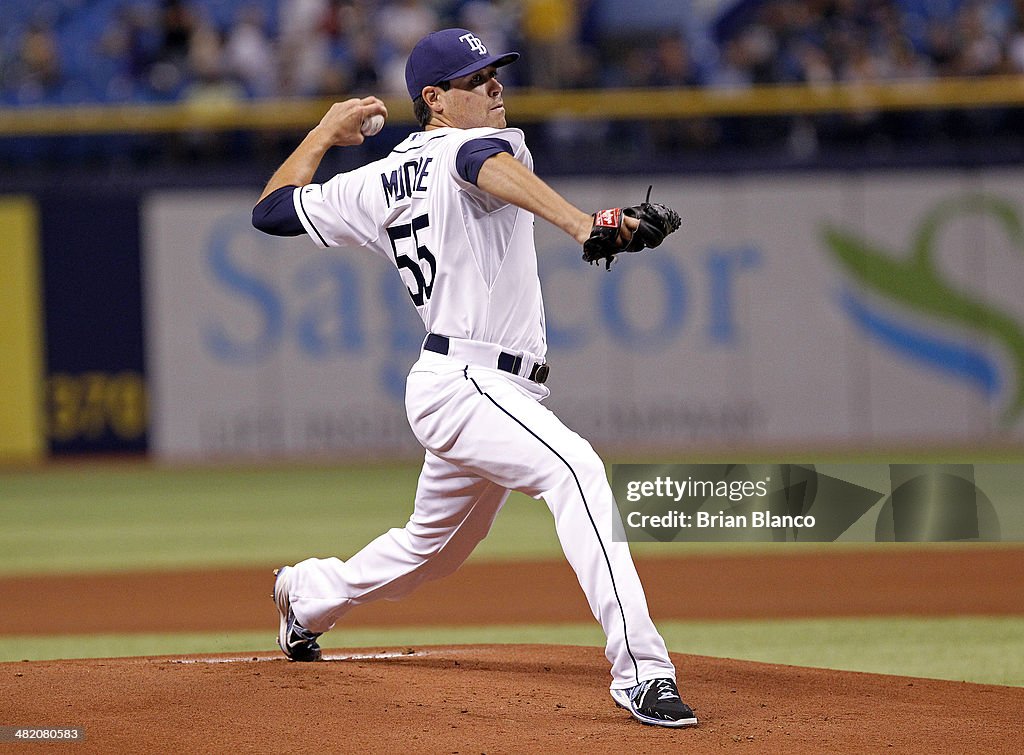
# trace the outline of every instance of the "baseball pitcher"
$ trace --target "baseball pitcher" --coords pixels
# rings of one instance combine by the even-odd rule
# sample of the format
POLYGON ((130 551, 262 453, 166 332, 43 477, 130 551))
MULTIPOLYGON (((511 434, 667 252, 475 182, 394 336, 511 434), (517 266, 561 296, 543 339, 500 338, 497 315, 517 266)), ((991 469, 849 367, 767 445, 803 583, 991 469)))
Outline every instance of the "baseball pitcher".
POLYGON ((627 544, 613 541, 613 521, 618 515, 603 463, 589 444, 539 403, 548 396, 545 321, 533 231, 535 215, 558 227, 582 244, 583 260, 610 264, 617 254, 658 246, 681 222, 674 210, 650 202, 588 214, 572 205, 533 173, 532 157, 521 130, 507 127, 499 69, 518 60, 518 53, 491 54, 478 36, 465 29, 447 29, 427 35, 412 50, 406 66, 406 83, 421 128, 396 146, 388 156, 320 184, 311 182, 324 154, 333 147, 360 144, 388 114, 381 100, 371 96, 334 104, 271 178, 252 214, 255 228, 280 236, 307 234, 319 246, 365 247, 395 266, 427 331, 420 356, 407 377, 406 406, 410 426, 426 453, 408 524, 384 533, 347 560, 312 558, 278 570, 273 594, 280 614, 279 646, 294 661, 320 660, 319 636, 361 603, 402 597, 420 584, 455 572, 487 533, 512 489, 546 501, 564 552, 606 637, 613 700, 643 723, 674 728, 697 725, 696 715, 680 698, 665 643, 653 623, 627 544))

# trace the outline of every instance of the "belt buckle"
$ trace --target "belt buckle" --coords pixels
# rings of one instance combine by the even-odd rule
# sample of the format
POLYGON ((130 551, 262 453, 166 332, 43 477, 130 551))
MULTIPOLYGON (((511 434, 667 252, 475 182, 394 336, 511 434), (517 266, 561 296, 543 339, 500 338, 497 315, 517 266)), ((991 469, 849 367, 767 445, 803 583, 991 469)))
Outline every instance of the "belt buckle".
POLYGON ((535 366, 530 377, 535 382, 539 384, 544 384, 548 378, 550 371, 549 365, 545 362, 535 366))

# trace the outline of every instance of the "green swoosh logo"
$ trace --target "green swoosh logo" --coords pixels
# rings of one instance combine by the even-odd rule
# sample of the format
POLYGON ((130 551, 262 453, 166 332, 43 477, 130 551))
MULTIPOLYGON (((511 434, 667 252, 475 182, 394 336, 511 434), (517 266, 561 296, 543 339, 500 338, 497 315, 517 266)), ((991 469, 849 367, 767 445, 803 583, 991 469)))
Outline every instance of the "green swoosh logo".
POLYGON ((1024 227, 1013 204, 996 197, 980 194, 972 194, 944 200, 928 212, 913 237, 910 256, 906 261, 852 233, 832 224, 823 225, 822 237, 826 245, 856 281, 871 290, 945 322, 950 322, 982 333, 1006 347, 1016 371, 1015 393, 1003 411, 1002 422, 1006 426, 1017 420, 1024 409, 1024 334, 1016 320, 1008 314, 973 296, 956 290, 941 278, 934 261, 935 242, 942 228, 958 215, 975 214, 990 217, 996 221, 1016 248, 1024 252, 1024 227))

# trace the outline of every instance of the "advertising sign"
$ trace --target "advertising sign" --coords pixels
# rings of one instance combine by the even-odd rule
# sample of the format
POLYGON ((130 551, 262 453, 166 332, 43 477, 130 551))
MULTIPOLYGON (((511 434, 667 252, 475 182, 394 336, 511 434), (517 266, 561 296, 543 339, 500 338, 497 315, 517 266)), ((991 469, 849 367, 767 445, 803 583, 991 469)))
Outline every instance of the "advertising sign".
MULTIPOLYGON (((1021 172, 970 174, 949 171, 930 174, 657 179, 651 199, 675 206, 683 217, 683 228, 655 250, 620 257, 609 271, 581 262, 579 246, 542 220, 535 225, 549 336, 551 407, 572 427, 607 452, 751 448, 861 448, 871 445, 1003 443, 1021 437, 1024 403, 1024 194, 1021 172)), ((149 362, 152 372, 153 448, 165 456, 418 453, 403 413, 404 377, 418 350, 424 332, 395 269, 361 249, 319 249, 307 239, 274 239, 250 227, 252 196, 247 193, 157 193, 145 202, 144 227, 149 362)), ((556 188, 581 208, 605 207, 611 198, 644 197, 647 181, 618 179, 556 182, 556 188)))

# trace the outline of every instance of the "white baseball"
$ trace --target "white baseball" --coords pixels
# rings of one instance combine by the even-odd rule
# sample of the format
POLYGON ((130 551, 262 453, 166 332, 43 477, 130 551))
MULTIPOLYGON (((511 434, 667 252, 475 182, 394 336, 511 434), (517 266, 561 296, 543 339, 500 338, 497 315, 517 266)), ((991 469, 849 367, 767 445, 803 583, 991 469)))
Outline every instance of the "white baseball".
POLYGON ((384 125, 385 119, 381 114, 374 114, 363 119, 360 129, 360 132, 365 136, 373 136, 380 132, 384 125))

